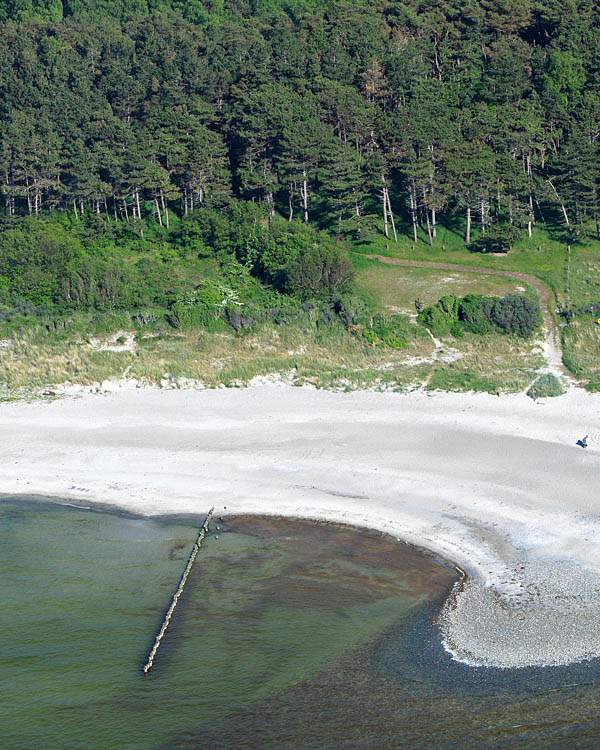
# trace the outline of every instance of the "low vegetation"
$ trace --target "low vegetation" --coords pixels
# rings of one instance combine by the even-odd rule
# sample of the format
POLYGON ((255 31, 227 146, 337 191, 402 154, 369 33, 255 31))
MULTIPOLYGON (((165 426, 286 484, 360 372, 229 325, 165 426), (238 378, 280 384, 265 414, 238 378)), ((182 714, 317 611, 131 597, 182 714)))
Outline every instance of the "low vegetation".
POLYGON ((480 295, 470 294, 461 299, 451 295, 444 296, 434 305, 419 311, 418 321, 427 326, 436 337, 449 333, 459 338, 467 331, 475 334, 484 335, 494 331, 517 335, 524 338, 529 337, 541 322, 541 311, 538 302, 518 294, 509 294, 502 298, 487 297, 480 295))
POLYGON ((534 400, 538 398, 557 397, 563 394, 564 390, 559 379, 554 375, 550 373, 546 373, 537 378, 527 391, 527 395, 534 400))

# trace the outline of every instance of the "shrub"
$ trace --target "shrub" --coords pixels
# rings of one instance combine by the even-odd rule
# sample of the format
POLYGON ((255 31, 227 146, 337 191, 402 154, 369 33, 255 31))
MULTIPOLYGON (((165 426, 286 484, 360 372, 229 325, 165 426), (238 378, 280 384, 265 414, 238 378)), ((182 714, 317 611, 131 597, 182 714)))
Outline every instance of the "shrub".
POLYGON ((556 397, 562 395, 564 391, 559 380, 555 375, 548 373, 537 378, 527 392, 527 396, 533 399, 547 397, 556 397))
POLYGON ((383 348, 390 348, 396 350, 401 350, 407 348, 408 344, 407 338, 405 336, 396 334, 395 333, 387 332, 381 339, 377 344, 383 348))
POLYGON ((539 304, 522 295, 512 293, 495 301, 491 310, 491 320, 507 333, 515 333, 523 337, 528 337, 541 322, 541 313, 539 304))
POLYGON ((466 330, 476 334, 484 334, 489 332, 492 326, 490 320, 492 307, 494 303, 493 299, 482 295, 470 294, 460 300, 458 311, 458 317, 466 330))
POLYGON ((458 321, 451 326, 450 331, 451 335, 457 338, 461 338, 465 336, 465 331, 463 325, 458 321))
POLYGON ((363 337, 371 344, 375 344, 379 338, 377 333, 371 328, 365 328, 362 333, 363 337))
POLYGON ((388 318, 380 314, 376 314, 372 319, 371 326, 364 329, 362 334, 364 338, 371 343, 383 348, 389 348, 397 350, 405 349, 408 345, 408 341, 405 329, 405 320, 400 316, 392 316, 388 318))
POLYGON ((458 301, 456 297, 447 295, 443 297, 434 305, 423 310, 418 316, 418 320, 430 329, 434 336, 438 336, 447 334, 458 320, 458 301))
POLYGON ((485 297, 481 295, 468 295, 461 299, 451 296, 442 297, 436 304, 423 310, 418 316, 418 321, 428 327, 434 336, 440 336, 450 333, 457 337, 461 336, 464 329, 477 334, 484 334, 494 329, 498 329, 506 333, 515 333, 523 337, 528 337, 541 321, 541 311, 538 303, 518 294, 510 294, 502 298, 485 297))
POLYGON ((225 319, 230 326, 237 332, 249 329, 256 324, 257 319, 250 314, 244 308, 234 307, 229 307, 225 309, 225 319))
POLYGON ((342 249, 334 245, 313 244, 300 250, 295 258, 287 264, 285 271, 287 291, 303 298, 335 294, 343 292, 348 289, 353 278, 353 271, 351 265, 342 249))

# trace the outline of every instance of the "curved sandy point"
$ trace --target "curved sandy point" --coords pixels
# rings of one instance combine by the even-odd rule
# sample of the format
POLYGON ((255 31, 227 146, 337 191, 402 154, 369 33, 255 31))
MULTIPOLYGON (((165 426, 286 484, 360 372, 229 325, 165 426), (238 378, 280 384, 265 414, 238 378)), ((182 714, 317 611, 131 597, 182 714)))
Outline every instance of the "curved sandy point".
POLYGON ((456 562, 469 573, 469 582, 441 618, 444 641, 455 657, 474 664, 509 666, 564 663, 600 655, 600 522, 598 493, 600 432, 597 427, 600 397, 573 388, 566 396, 535 403, 523 395, 495 397, 484 394, 371 393, 332 394, 303 388, 262 386, 240 390, 192 391, 128 390, 35 403, 5 403, 0 406, 0 492, 49 495, 84 503, 103 502, 146 514, 204 512, 214 504, 216 513, 266 513, 331 520, 375 528, 429 548, 456 562), (576 447, 577 438, 590 433, 590 448, 576 447))

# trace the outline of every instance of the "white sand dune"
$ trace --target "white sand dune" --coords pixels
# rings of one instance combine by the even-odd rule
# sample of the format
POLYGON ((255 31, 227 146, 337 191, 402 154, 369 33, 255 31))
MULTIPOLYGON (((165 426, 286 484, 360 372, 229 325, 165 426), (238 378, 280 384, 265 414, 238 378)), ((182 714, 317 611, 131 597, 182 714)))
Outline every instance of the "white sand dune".
POLYGON ((218 515, 245 511, 333 520, 376 528, 443 554, 469 572, 469 581, 440 620, 445 644, 455 657, 477 665, 523 666, 530 664, 560 664, 600 655, 600 398, 574 388, 561 398, 535 403, 524 396, 371 393, 332 394, 303 388, 262 386, 239 390, 171 391, 126 389, 47 402, 2 404, 0 408, 0 492, 49 495, 81 503, 105 502, 146 514, 204 512, 213 504, 218 515), (575 441, 589 432, 591 446, 585 451, 575 441))

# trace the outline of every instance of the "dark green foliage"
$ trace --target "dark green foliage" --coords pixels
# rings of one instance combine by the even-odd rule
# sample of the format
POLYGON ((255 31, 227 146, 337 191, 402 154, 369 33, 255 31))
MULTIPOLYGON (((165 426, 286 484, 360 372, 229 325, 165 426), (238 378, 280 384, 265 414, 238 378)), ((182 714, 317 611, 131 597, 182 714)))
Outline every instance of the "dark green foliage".
POLYGON ((425 308, 418 316, 418 320, 423 324, 429 328, 434 336, 439 336, 447 334, 458 320, 458 314, 459 302, 456 297, 447 295, 441 298, 435 305, 425 308))
MULTIPOLYGON (((125 223, 129 232, 140 236, 166 228, 199 209, 223 209, 236 199, 251 203, 270 221, 280 214, 361 239, 374 230, 392 236, 388 209, 395 211, 397 228, 435 245, 437 217, 443 215, 470 240, 471 222, 483 230, 471 248, 499 253, 511 248, 521 229, 541 220, 563 224, 573 237, 599 216, 599 155, 600 69, 596 61, 600 32, 594 8, 575 4, 562 12, 557 4, 469 2, 422 3, 417 0, 389 3, 360 0, 263 0, 251 3, 226 0, 5 0, 0 6, 0 169, 7 216, 67 211, 80 223, 107 217, 125 223)), ((232 245, 273 283, 279 249, 262 240, 260 220, 245 249, 215 218, 211 247, 228 254, 232 245), (261 270, 261 256, 272 255, 261 270)), ((181 230, 182 246, 192 245, 202 255, 206 226, 198 244, 193 231, 181 230)))
POLYGON ((538 303, 518 294, 509 294, 495 302, 491 310, 491 320, 502 330, 507 333, 515 333, 520 336, 525 337, 529 336, 541 324, 541 311, 538 303))
MULTIPOLYGON (((0 4, 0 304, 14 316, 61 315, 77 310, 132 310, 158 310, 176 325, 230 325, 242 332, 272 309, 274 321, 291 317, 282 296, 317 300, 312 316, 323 324, 352 326, 359 313, 333 310, 328 297, 348 294, 352 275, 343 248, 344 237, 363 240, 384 232, 391 244, 395 231, 435 245, 440 218, 479 252, 504 252, 537 221, 574 243, 600 221, 600 67, 597 60, 600 31, 594 11, 545 3, 421 2, 384 3, 361 0, 264 0, 243 3, 227 0, 9 0, 0 4), (237 291, 245 311, 228 304, 216 311, 202 299, 186 306, 183 300, 209 278, 237 291), (482 235, 470 243, 472 226, 482 235)), ((535 313, 519 302, 504 302, 489 310, 487 301, 446 299, 418 316, 436 334, 486 331, 489 325, 526 336, 535 313)))
POLYGON ((378 314, 373 317, 370 326, 362 329, 362 336, 370 343, 385 348, 400 350, 407 348, 408 342, 406 325, 406 320, 400 316, 395 315, 390 317, 378 314))
POLYGON ((494 302, 494 298, 487 297, 480 295, 470 294, 461 299, 458 308, 458 318, 466 330, 478 334, 484 334, 489 332, 492 328, 491 319, 491 313, 494 302))
POLYGON ((287 290, 292 294, 296 294, 303 298, 318 297, 348 290, 353 277, 353 271, 351 265, 342 249, 333 244, 309 245, 301 248, 295 258, 287 263, 285 269, 287 290))
POLYGON ((561 395, 565 392, 559 380, 555 375, 548 373, 537 378, 530 388, 527 391, 527 395, 533 399, 548 397, 556 397, 561 395))
POLYGON ((513 246, 519 239, 522 233, 516 225, 506 224, 499 224, 491 226, 483 237, 482 235, 469 244, 469 250, 476 252, 505 253, 511 250, 513 246))
POLYGON ((466 331, 478 334, 484 334, 494 330, 499 330, 505 333, 514 333, 523 337, 529 336, 541 323, 541 311, 538 303, 520 294, 509 294, 502 298, 486 297, 479 295, 467 295, 463 298, 448 296, 443 297, 434 305, 423 310, 418 316, 418 320, 429 328, 434 336, 449 334, 460 337, 466 331))

